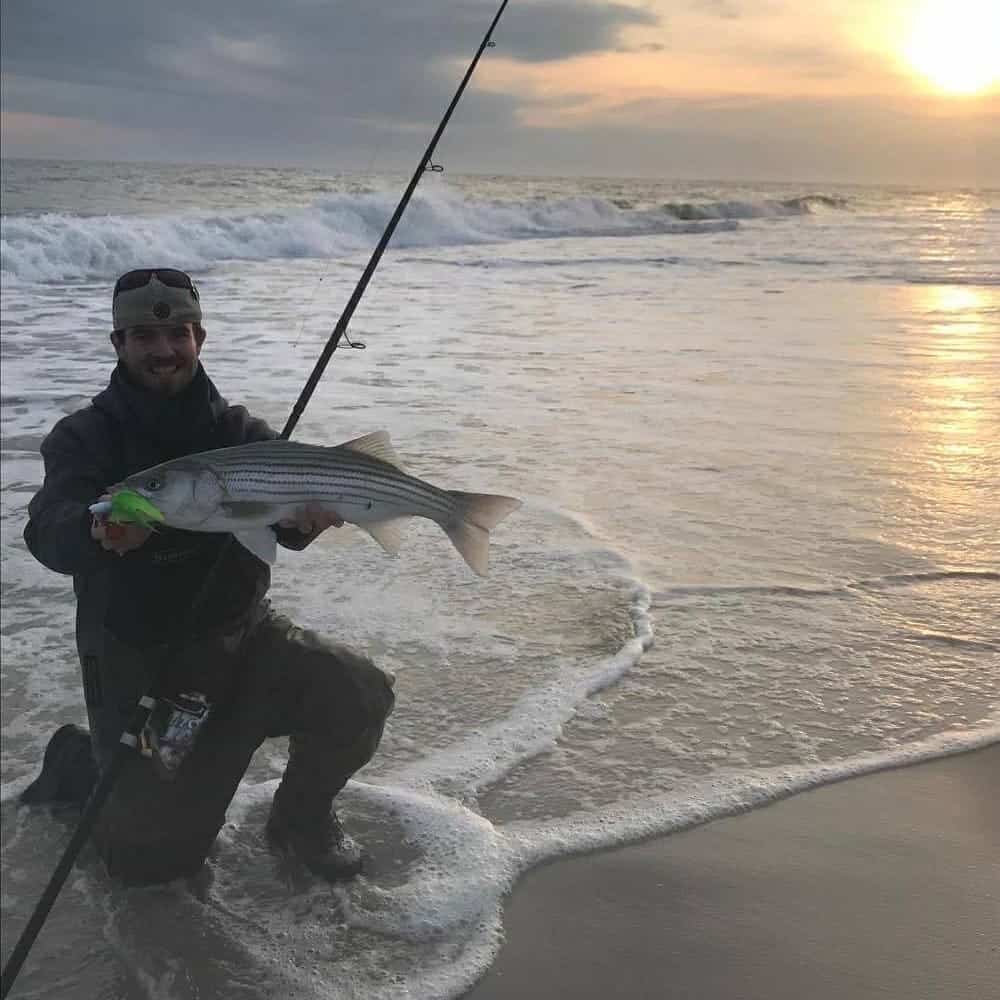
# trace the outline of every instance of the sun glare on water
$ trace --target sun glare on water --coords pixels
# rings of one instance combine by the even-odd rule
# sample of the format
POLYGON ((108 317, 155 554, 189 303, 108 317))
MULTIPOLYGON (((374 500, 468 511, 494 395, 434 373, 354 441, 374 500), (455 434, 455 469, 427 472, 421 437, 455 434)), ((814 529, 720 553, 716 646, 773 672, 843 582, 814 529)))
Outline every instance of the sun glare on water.
POLYGON ((970 96, 984 92, 1000 80, 1000 0, 924 0, 918 6, 909 32, 903 43, 901 54, 910 67, 944 93, 970 96))

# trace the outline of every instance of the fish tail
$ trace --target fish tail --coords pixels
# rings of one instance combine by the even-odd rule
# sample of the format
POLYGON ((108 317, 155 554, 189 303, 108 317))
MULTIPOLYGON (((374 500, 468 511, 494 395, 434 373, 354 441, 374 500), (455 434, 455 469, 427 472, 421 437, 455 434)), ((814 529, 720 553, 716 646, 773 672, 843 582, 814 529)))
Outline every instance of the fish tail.
POLYGON ((505 496, 448 491, 456 504, 456 515, 452 522, 442 526, 452 543, 473 571, 481 576, 485 576, 488 568, 489 544, 489 531, 520 506, 522 501, 505 496))

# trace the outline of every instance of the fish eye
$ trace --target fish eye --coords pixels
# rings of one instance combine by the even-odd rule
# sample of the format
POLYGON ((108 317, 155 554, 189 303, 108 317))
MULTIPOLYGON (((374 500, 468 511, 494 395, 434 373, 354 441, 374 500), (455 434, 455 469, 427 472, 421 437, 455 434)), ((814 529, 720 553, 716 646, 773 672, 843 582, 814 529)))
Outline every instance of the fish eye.
POLYGON ((151 477, 145 484, 146 488, 151 491, 158 491, 163 485, 161 480, 155 477, 151 477))

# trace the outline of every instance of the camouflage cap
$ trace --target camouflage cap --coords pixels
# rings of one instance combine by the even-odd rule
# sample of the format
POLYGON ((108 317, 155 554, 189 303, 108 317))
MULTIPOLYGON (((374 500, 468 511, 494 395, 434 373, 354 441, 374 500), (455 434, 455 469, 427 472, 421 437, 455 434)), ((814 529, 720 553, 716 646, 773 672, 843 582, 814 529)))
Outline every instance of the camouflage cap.
POLYGON ((200 322, 202 317, 199 296, 196 286, 184 272, 171 269, 145 269, 129 272, 117 280, 113 301, 113 329, 119 331, 138 326, 174 326, 190 322, 200 322))

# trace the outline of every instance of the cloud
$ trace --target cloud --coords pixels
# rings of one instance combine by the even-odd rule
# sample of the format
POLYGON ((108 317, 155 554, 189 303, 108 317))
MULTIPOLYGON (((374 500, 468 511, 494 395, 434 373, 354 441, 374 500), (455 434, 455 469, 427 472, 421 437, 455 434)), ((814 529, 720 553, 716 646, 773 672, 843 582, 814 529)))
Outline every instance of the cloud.
POLYGON ((689 0, 688 7, 694 11, 729 20, 741 19, 744 12, 741 5, 735 0, 689 0))
POLYGON ((666 50, 666 46, 662 43, 650 42, 628 46, 622 45, 615 47, 613 51, 620 53, 646 53, 661 52, 666 50))
POLYGON ((619 33, 629 27, 651 27, 658 24, 659 18, 649 10, 617 3, 571 3, 546 0, 521 6, 511 12, 496 34, 497 42, 503 46, 505 56, 526 62, 549 61, 602 51, 616 50, 619 33))
POLYGON ((214 34, 208 37, 208 47, 211 55, 217 57, 258 70, 277 69, 288 62, 282 51, 281 45, 273 39, 264 37, 249 40, 214 34))
POLYGON ((873 53, 839 47, 833 43, 818 44, 773 45, 767 52, 767 59, 772 66, 808 79, 849 80, 853 78, 873 79, 890 75, 890 69, 883 60, 876 57, 873 53))
POLYGON ((80 117, 66 117, 50 114, 35 114, 4 111, 2 115, 2 126, 5 142, 16 146, 23 155, 44 157, 77 159, 92 157, 95 148, 106 150, 143 150, 150 154, 157 149, 157 137, 154 132, 140 129, 122 128, 99 121, 80 117))
MULTIPOLYGON (((186 54, 198 53, 230 63, 241 63, 273 76, 316 85, 338 81, 359 70, 366 84, 379 77, 395 78, 400 66, 407 78, 409 67, 471 56, 497 7, 492 0, 412 0, 405 4, 371 3, 366 0, 282 0, 214 0, 210 3, 180 0, 165 4, 127 0, 104 0, 96 4, 68 4, 61 0, 34 0, 30 3, 4 5, 2 55, 7 73, 89 83, 117 83, 130 79, 143 90, 188 78, 186 54), (180 54, 172 62, 154 54, 166 51, 180 54)), ((656 16, 644 8, 613 2, 558 0, 539 0, 508 11, 494 35, 506 57, 532 62, 555 60, 614 47, 621 31, 631 26, 656 24, 656 16)))
POLYGON ((758 180, 775 179, 809 182, 892 182, 920 184, 1000 186, 1000 107, 987 99, 977 103, 963 117, 955 117, 946 99, 930 102, 913 98, 874 101, 858 98, 828 99, 730 96, 711 98, 671 98, 639 100, 563 133, 560 145, 568 165, 586 149, 596 172, 616 173, 614 162, 623 157, 642 164, 642 173, 669 177, 758 180))
MULTIPOLYGON (((94 4, 67 3, 63 0, 3 4, 4 110, 21 114, 96 121, 117 131, 154 129, 177 156, 204 157, 210 148, 232 157, 262 157, 269 137, 275 158, 287 161, 294 145, 306 156, 323 146, 340 157, 359 143, 366 149, 392 129, 404 134, 439 116, 497 9, 495 0, 411 0, 406 4, 372 3, 367 0, 179 0, 164 3, 107 0, 94 4)), ((616 48, 625 29, 656 24, 656 16, 644 8, 620 2, 539 0, 509 10, 495 32, 496 52, 518 63, 536 65, 616 48)), ((515 120, 518 98, 470 91, 461 109, 499 127, 515 120)))
POLYGON ((235 94, 271 102, 294 98, 294 90, 281 72, 289 61, 278 45, 268 39, 239 39, 213 34, 188 46, 166 45, 152 45, 148 51, 150 65, 161 70, 166 78, 182 83, 186 91, 200 87, 214 95, 235 94))

